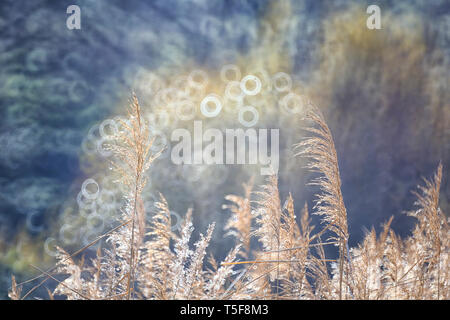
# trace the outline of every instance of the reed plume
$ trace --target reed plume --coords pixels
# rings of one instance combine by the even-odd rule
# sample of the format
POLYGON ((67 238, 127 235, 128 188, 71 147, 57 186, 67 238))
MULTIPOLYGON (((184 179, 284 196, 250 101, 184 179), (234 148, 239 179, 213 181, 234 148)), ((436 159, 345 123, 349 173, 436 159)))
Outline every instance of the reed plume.
POLYGON ((337 154, 331 132, 324 119, 323 115, 319 109, 311 105, 305 116, 305 120, 313 122, 311 126, 304 128, 315 136, 310 137, 295 145, 295 149, 299 150, 296 155, 308 158, 309 162, 305 167, 322 175, 310 184, 319 186, 322 193, 317 196, 314 214, 322 216, 322 220, 326 225, 326 230, 330 230, 333 234, 329 240, 338 242, 339 252, 339 299, 342 299, 343 295, 344 269, 348 272, 349 265, 348 244, 348 236, 347 213, 341 190, 341 182, 339 170, 337 154))
POLYGON ((248 183, 243 185, 244 189, 244 195, 243 197, 235 195, 228 195, 224 198, 232 203, 230 204, 222 205, 223 209, 229 209, 233 214, 227 222, 224 228, 225 231, 229 231, 225 234, 235 236, 242 245, 243 250, 240 254, 247 258, 250 253, 250 245, 252 222, 252 211, 250 201, 253 185, 252 180, 248 183))

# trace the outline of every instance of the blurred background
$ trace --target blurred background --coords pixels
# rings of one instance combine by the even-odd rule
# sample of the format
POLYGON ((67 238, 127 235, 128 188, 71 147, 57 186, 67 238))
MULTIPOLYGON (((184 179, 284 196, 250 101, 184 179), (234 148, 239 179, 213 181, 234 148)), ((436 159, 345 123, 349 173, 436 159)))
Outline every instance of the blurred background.
MULTIPOLYGON (((378 227, 394 214, 393 229, 403 236, 408 235, 415 222, 403 212, 413 209, 414 197, 412 192, 424 177, 431 177, 440 160, 444 167, 444 178, 441 190, 441 209, 449 213, 450 188, 447 175, 450 164, 450 101, 449 97, 450 55, 450 2, 443 0, 378 1, 252 0, 221 1, 216 0, 92 1, 4 1, 0 5, 0 298, 6 298, 12 272, 22 280, 35 273, 29 265, 50 266, 54 261, 54 244, 70 250, 79 248, 91 238, 114 225, 114 213, 120 209, 120 196, 107 176, 107 155, 92 151, 86 138, 94 136, 106 119, 124 114, 131 92, 135 91, 151 120, 159 115, 153 99, 158 87, 168 87, 183 81, 192 69, 206 70, 214 84, 223 65, 234 64, 244 72, 264 71, 271 75, 278 72, 289 74, 295 83, 295 90, 306 96, 323 111, 334 137, 341 171, 342 189, 348 213, 351 247, 359 242, 368 228, 378 227), (80 202, 80 188, 87 178, 94 178, 106 192, 101 204, 103 210, 112 212, 105 221, 90 221, 80 202), (71 3, 81 7, 81 30, 68 30, 66 9, 71 3), (376 3, 381 9, 381 30, 368 30, 366 7, 376 3)), ((193 207, 196 233, 204 232, 209 222, 218 221, 210 251, 220 260, 232 246, 232 240, 223 237, 223 225, 230 215, 222 208, 226 194, 243 194, 242 184, 254 177, 256 191, 264 179, 247 168, 173 169, 166 156, 150 170, 150 183, 145 197, 150 206, 159 191, 166 196, 170 206, 181 218, 189 207, 193 207)), ((313 176, 302 169, 302 161, 293 157, 291 148, 302 136, 301 123, 289 115, 279 116, 277 101, 272 102, 269 98, 258 108, 268 111, 260 119, 259 127, 281 128, 279 186, 283 199, 292 191, 297 210, 307 202, 312 209, 315 189, 306 185, 313 176)), ((162 126, 161 130, 179 127, 180 123, 173 122, 162 126)), ((208 90, 219 90, 220 86, 211 85, 208 90)))

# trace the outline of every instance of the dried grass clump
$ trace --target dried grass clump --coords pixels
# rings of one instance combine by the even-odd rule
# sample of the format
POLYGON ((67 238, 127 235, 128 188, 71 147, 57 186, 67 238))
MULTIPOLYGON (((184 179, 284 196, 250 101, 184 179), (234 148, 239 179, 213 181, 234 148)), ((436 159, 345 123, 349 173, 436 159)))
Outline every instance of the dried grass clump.
POLYGON ((447 219, 438 206, 440 185, 442 178, 442 166, 440 164, 432 181, 425 180, 425 186, 419 187, 420 193, 415 193, 418 199, 416 203, 418 209, 407 214, 417 218, 418 222, 411 236, 402 240, 390 227, 392 217, 386 225, 381 235, 377 238, 374 230, 368 233, 362 244, 351 250, 354 283, 353 290, 356 299, 448 299, 449 295, 449 261, 448 256, 449 244, 448 239, 449 229, 447 219))
MULTIPOLYGON (((331 241, 335 241, 339 248, 339 299, 343 298, 343 293, 344 271, 347 275, 347 288, 349 289, 348 277, 350 264, 350 259, 348 251, 348 237, 347 214, 341 190, 341 183, 337 155, 331 131, 326 124, 321 111, 312 106, 305 118, 311 121, 316 125, 305 129, 316 136, 308 138, 295 146, 299 150, 298 155, 307 157, 311 159, 307 167, 313 171, 318 172, 322 175, 310 184, 319 186, 322 194, 318 195, 315 207, 315 214, 322 216, 322 221, 326 224, 326 228, 335 234, 328 239, 331 241)), ((348 289, 345 294, 349 294, 348 289)))
POLYGON ((312 107, 305 118, 311 123, 307 131, 314 135, 297 144, 298 154, 309 158, 308 168, 320 174, 312 183, 321 188, 312 213, 322 217, 323 228, 316 232, 311 223, 308 207, 304 206, 298 219, 291 193, 283 203, 278 188, 278 176, 271 176, 259 190, 252 192, 252 182, 244 186, 244 196, 229 195, 225 198, 231 203, 224 206, 232 213, 224 229, 235 238, 236 245, 220 264, 212 256, 206 261, 208 247, 215 227, 213 222, 192 246, 190 242, 193 231, 192 210, 187 211, 180 231, 173 231, 169 205, 162 194, 155 205, 156 211, 148 224, 141 196, 146 180, 144 174, 158 154, 150 154, 151 143, 148 127, 142 119, 138 100, 133 96, 128 120, 123 122, 111 149, 117 157, 113 163, 119 181, 127 187, 126 202, 119 225, 96 239, 87 246, 70 255, 59 247, 58 262, 55 267, 45 271, 35 267, 41 274, 31 280, 17 284, 13 276, 10 299, 26 299, 37 288, 50 279, 56 282, 56 288, 49 292, 50 299, 61 296, 70 299, 345 299, 449 299, 448 221, 439 207, 439 191, 442 178, 441 164, 432 180, 427 180, 417 193, 417 210, 408 213, 419 221, 410 237, 402 240, 391 228, 392 217, 378 236, 373 228, 357 247, 349 249, 347 215, 342 194, 337 155, 331 133, 319 110, 312 107), (76 258, 86 249, 102 239, 107 239, 104 249, 99 248, 93 259, 76 258), (329 259, 324 252, 327 245, 337 246, 338 259, 329 259), (22 296, 20 291, 24 285, 38 279, 43 279, 22 296))

